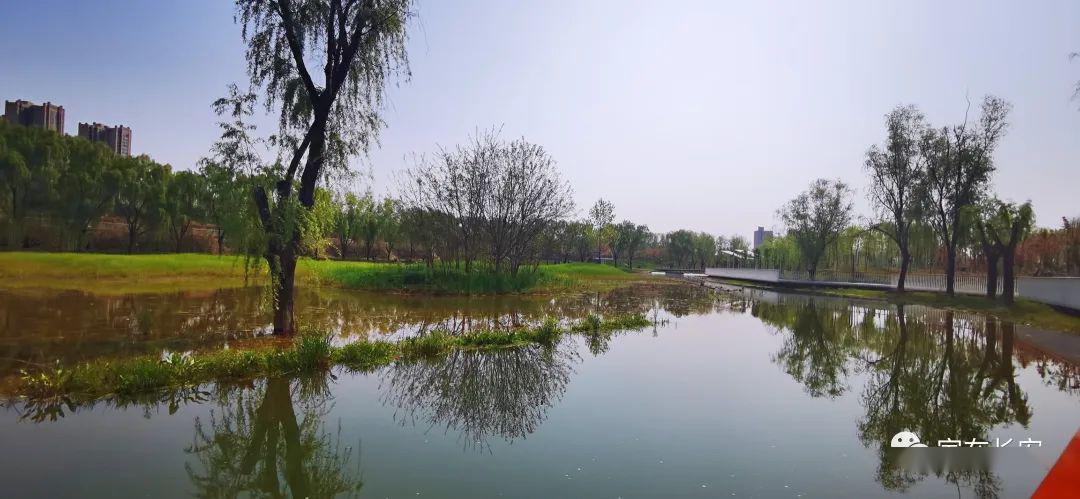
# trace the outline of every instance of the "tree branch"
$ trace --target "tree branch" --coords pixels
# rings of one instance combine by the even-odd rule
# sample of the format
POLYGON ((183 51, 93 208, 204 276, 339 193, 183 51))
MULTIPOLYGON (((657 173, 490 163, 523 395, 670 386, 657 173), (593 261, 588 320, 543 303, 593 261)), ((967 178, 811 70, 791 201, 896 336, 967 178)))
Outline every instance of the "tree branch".
POLYGON ((296 23, 291 10, 291 4, 290 0, 281 0, 272 3, 277 9, 282 21, 282 26, 292 54, 297 70, 308 93, 310 99, 313 103, 319 99, 319 93, 306 67, 303 56, 300 40, 297 36, 295 30, 296 23))

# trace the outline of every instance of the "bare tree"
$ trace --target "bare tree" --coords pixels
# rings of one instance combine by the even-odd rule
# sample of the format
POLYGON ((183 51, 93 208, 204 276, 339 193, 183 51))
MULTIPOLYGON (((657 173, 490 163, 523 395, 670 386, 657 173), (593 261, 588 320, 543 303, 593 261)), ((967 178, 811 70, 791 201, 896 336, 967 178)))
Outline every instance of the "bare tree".
POLYGON ((866 153, 865 168, 870 176, 869 197, 880 220, 871 225, 871 229, 883 233, 896 243, 900 254, 900 271, 896 289, 903 292, 911 259, 910 246, 910 228, 921 206, 919 192, 925 176, 925 164, 919 153, 919 141, 925 133, 926 128, 924 116, 916 106, 898 106, 886 116, 887 140, 883 147, 873 146, 866 153))
POLYGON ((954 294, 957 249, 962 231, 963 212, 983 195, 995 168, 992 157, 994 150, 1006 131, 1010 104, 999 98, 987 95, 982 102, 982 113, 977 123, 969 124, 966 117, 962 124, 938 129, 927 129, 920 141, 920 152, 926 161, 926 180, 923 201, 928 220, 946 250, 946 293, 954 294))
POLYGON ((495 272, 501 272, 506 265, 512 273, 516 273, 521 264, 536 255, 538 237, 552 224, 566 217, 573 207, 569 186, 561 179, 554 161, 542 147, 520 139, 508 142, 500 141, 495 130, 476 135, 469 146, 450 150, 442 149, 431 158, 421 158, 409 173, 410 182, 406 187, 405 201, 411 208, 442 215, 426 219, 448 225, 446 230, 457 235, 462 245, 467 271, 471 271, 471 263, 480 253, 481 244, 487 246, 486 254, 495 272))
POLYGON ((795 240, 802 253, 808 274, 811 279, 815 277, 818 264, 829 245, 836 241, 841 233, 851 222, 853 205, 850 200, 851 192, 850 188, 839 180, 818 179, 811 184, 808 190, 803 192, 779 210, 778 214, 795 240))
POLYGON ((535 252, 534 244, 540 234, 552 223, 567 216, 573 207, 569 186, 561 178, 552 159, 541 146, 529 143, 522 138, 501 145, 497 150, 494 173, 489 183, 483 228, 490 245, 490 253, 496 273, 500 271, 504 262, 509 263, 511 272, 515 274, 524 260, 533 256, 535 252))

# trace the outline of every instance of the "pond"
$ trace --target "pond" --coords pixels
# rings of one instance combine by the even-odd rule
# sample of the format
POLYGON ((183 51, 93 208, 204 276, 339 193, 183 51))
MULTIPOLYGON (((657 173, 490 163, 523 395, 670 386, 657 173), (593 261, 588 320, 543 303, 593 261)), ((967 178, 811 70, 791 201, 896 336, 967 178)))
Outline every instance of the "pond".
MULTIPOLYGON (((656 326, 610 338, 567 337, 555 346, 451 353, 444 358, 397 363, 367 374, 338 369, 315 377, 266 379, 240 385, 207 386, 139 401, 110 400, 83 407, 52 407, 10 403, 0 412, 0 437, 6 446, 0 476, 10 497, 98 496, 229 497, 240 495, 418 497, 865 497, 904 495, 912 497, 1028 496, 1038 485, 1080 425, 1080 368, 1072 358, 1051 353, 1045 345, 1075 347, 1080 338, 933 308, 733 288, 719 293, 688 285, 634 286, 603 293, 463 299, 303 290, 300 315, 343 338, 421 334, 437 324, 458 328, 532 323, 547 315, 576 318, 591 312, 646 312, 656 326), (983 441, 999 445, 973 464, 926 470, 905 466, 888 442, 904 429, 933 444, 941 440, 983 441)), ((0 335, 7 374, 28 363, 121 356, 170 349, 196 350, 258 339, 266 321, 259 289, 236 289, 198 295, 147 295, 113 298, 25 291, 0 293, 0 335)))

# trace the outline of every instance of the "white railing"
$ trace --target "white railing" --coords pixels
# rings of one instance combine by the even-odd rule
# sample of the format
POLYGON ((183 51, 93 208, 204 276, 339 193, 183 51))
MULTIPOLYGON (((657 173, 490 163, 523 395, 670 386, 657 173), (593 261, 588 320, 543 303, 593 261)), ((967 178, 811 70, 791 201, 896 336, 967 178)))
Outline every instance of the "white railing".
MULTIPOLYGON (((912 273, 907 275, 905 282, 905 288, 909 290, 934 291, 944 292, 946 288, 946 274, 934 274, 912 273)), ((954 286, 957 293, 970 294, 986 294, 987 276, 978 274, 957 274, 955 278, 954 286)), ((999 276, 996 289, 1001 292, 1003 285, 1003 279, 999 276)), ((892 284, 895 288, 898 279, 898 274, 892 284)))
MULTIPOLYGON (((812 279, 806 270, 788 269, 754 269, 708 268, 704 273, 713 277, 740 279, 763 282, 813 283, 874 285, 895 288, 899 277, 898 273, 818 270, 812 279)), ((1080 278, 1074 277, 1046 278, 1028 277, 1017 277, 1016 282, 1016 295, 1035 301, 1080 310, 1080 278)), ((944 292, 946 288, 945 274, 935 273, 909 273, 906 277, 905 286, 906 290, 944 292)), ((987 276, 983 274, 958 274, 955 278, 955 292, 964 294, 979 295, 985 294, 987 276)), ((1002 293, 1004 281, 1000 276, 997 283, 997 292, 1002 293)))
MULTIPOLYGON (((779 272, 779 281, 810 283, 848 284, 862 284, 882 286, 894 288, 898 285, 899 273, 847 271, 823 269, 819 270, 811 277, 808 271, 797 269, 784 269, 779 272)), ((906 277, 905 286, 907 290, 944 292, 946 288, 946 274, 930 273, 910 273, 906 277)), ((955 278, 955 292, 966 294, 984 294, 986 290, 986 275, 974 274, 958 274, 955 278)), ((997 286, 999 293, 1003 287, 1003 279, 999 276, 997 286)))
POLYGON ((896 284, 894 274, 870 272, 827 270, 818 270, 812 278, 807 270, 785 269, 780 272, 780 280, 807 282, 838 283, 851 283, 874 284, 888 286, 896 284))

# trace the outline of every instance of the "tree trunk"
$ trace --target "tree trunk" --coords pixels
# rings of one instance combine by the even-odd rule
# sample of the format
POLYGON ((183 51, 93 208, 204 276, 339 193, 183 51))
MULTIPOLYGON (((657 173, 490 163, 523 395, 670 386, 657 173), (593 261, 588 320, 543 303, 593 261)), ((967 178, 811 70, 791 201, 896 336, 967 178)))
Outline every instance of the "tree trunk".
POLYGON ((1011 304, 1014 302, 1015 288, 1014 274, 1015 254, 1015 247, 1009 247, 1004 251, 1003 260, 1003 284, 1002 297, 1007 304, 1011 304))
POLYGON ((947 252, 945 265, 946 283, 946 293, 950 295, 955 295, 956 251, 955 242, 950 242, 946 247, 947 252))
POLYGON ((128 246, 127 250, 128 254, 132 254, 136 243, 137 235, 137 226, 129 222, 128 225, 128 246))
POLYGON ((272 251, 267 257, 270 270, 274 304, 274 312, 273 335, 292 335, 295 331, 295 325, 293 305, 294 277, 297 257, 294 251, 280 248, 272 251))
POLYGON ((992 298, 996 297, 997 291, 998 269, 998 265, 999 255, 993 254, 986 254, 987 276, 986 293, 987 297, 992 298))
POLYGON ((217 233, 218 255, 222 255, 224 251, 224 231, 218 228, 217 233))
POLYGON ((905 291, 905 287, 906 279, 911 259, 911 255, 909 250, 905 244, 900 249, 900 269, 896 289, 897 291, 901 292, 905 291))

